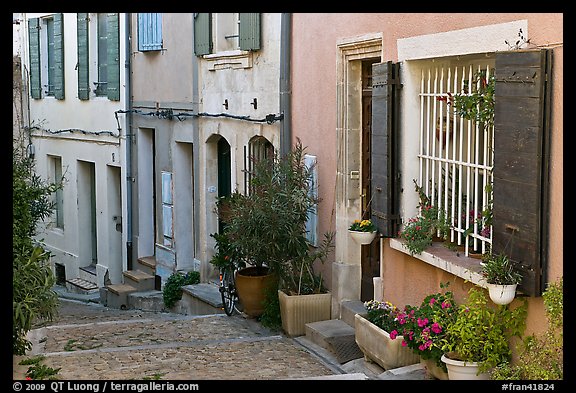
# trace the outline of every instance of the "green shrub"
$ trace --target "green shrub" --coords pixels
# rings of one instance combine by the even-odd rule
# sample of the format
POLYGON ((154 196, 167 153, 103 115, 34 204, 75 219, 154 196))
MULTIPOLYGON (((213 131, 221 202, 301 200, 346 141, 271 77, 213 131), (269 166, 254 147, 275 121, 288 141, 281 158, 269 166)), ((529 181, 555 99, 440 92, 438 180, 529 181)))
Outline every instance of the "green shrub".
POLYGON ((178 272, 172 274, 167 280, 164 286, 163 291, 163 300, 166 307, 170 308, 174 306, 176 302, 182 298, 182 286, 200 283, 200 276, 199 272, 192 271, 185 274, 178 272))

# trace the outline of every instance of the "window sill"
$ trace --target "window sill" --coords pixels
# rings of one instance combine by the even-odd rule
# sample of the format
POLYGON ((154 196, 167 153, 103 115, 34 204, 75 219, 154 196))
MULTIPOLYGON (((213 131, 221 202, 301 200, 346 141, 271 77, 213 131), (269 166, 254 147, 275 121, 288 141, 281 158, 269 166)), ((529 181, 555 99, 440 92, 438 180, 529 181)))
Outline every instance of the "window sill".
POLYGON ((209 71, 214 71, 222 69, 243 69, 252 67, 252 52, 240 50, 233 50, 231 51, 226 51, 208 55, 204 55, 203 59, 207 61, 209 71))
MULTIPOLYGON (((434 243, 420 254, 412 256, 437 268, 448 272, 467 281, 475 284, 483 288, 487 288, 486 282, 481 273, 480 261, 474 258, 466 257, 463 253, 459 255, 454 251, 448 249, 441 243, 434 243)), ((396 250, 410 255, 409 251, 402 240, 395 238, 390 238, 390 247, 396 250)))

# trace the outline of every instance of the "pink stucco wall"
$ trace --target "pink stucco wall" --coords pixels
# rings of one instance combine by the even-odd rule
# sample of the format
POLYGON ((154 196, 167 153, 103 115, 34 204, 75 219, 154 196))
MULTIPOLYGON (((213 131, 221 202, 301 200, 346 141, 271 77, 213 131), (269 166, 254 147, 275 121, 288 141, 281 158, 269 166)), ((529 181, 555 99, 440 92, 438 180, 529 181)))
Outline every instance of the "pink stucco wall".
MULTIPOLYGON (((390 14, 351 14, 327 13, 301 14, 297 13, 293 15, 292 62, 292 128, 293 138, 300 138, 310 154, 318 155, 320 196, 324 199, 319 207, 320 226, 319 233, 335 228, 335 191, 337 167, 337 142, 336 138, 337 112, 337 43, 339 39, 371 33, 383 32, 383 60, 397 60, 397 39, 521 20, 527 20, 530 41, 539 46, 553 48, 553 95, 552 99, 551 188, 549 262, 548 276, 551 281, 563 275, 563 108, 563 14, 523 13, 492 13, 414 14, 410 13, 390 14)), ((445 281, 449 274, 389 248, 386 244, 386 253, 394 262, 384 268, 384 296, 400 304, 411 304, 419 302, 427 293, 437 292, 439 282, 445 281), (393 264, 403 267, 393 269, 393 264)), ((529 330, 540 330, 545 322, 542 317, 542 298, 530 298, 530 316, 539 315, 539 318, 529 317, 529 330)), ((458 278, 453 288, 460 298, 471 285, 458 278)), ((323 267, 326 276, 330 277, 330 263, 323 267)))

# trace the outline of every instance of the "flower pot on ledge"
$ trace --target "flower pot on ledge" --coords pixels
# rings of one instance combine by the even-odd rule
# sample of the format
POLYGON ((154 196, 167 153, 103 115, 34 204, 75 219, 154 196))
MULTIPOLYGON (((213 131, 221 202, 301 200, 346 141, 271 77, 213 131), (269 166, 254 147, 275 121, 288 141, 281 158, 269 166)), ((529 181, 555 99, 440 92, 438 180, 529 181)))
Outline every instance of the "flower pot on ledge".
POLYGON ((349 230, 349 232, 351 236, 355 242, 361 245, 367 245, 371 243, 373 243, 372 242, 376 236, 377 231, 369 232, 357 231, 349 230))

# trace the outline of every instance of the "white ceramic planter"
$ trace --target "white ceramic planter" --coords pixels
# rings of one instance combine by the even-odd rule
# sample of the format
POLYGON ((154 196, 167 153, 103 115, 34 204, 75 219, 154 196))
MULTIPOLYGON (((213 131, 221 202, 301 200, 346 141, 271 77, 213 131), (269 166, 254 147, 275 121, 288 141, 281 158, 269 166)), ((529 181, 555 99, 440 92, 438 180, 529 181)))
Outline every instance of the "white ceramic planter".
POLYGON ((444 355, 440 358, 446 365, 448 373, 448 380, 489 380, 489 373, 482 373, 478 374, 478 363, 472 362, 466 362, 450 359, 444 355))
POLYGON ((402 346, 403 337, 398 335, 395 339, 391 339, 389 333, 375 325, 359 314, 355 314, 355 339, 358 346, 362 351, 366 359, 376 363, 386 370, 392 369, 418 363, 420 362, 420 356, 414 353, 410 348, 402 346))
POLYGON ((349 232, 351 236, 355 242, 361 245, 366 245, 371 243, 374 239, 376 235, 376 232, 369 232, 355 231, 349 230, 349 232))
POLYGON ((515 297, 516 292, 517 284, 509 285, 501 285, 487 283, 489 294, 492 301, 497 304, 501 305, 505 305, 511 303, 515 297))

